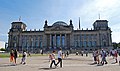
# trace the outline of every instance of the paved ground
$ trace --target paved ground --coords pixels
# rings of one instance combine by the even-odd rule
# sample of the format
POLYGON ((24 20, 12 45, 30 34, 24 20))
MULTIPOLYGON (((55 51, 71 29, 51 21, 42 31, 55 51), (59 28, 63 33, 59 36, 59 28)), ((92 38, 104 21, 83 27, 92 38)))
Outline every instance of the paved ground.
POLYGON ((114 62, 112 58, 113 57, 108 57, 107 60, 108 60, 108 64, 103 66, 99 66, 95 64, 93 65, 92 66, 93 60, 92 56, 87 56, 89 57, 82 56, 84 57, 80 56, 70 55, 69 57, 63 60, 63 68, 61 68, 59 67, 50 69, 49 67, 49 63, 50 63, 48 60, 48 56, 44 56, 32 57, 28 57, 27 59, 27 63, 28 64, 24 65, 19 64, 21 59, 22 58, 18 58, 17 62, 18 62, 16 66, 11 65, 9 61, 9 58, 0 58, 0 71, 119 71, 120 69, 120 67, 118 63, 116 64, 111 64, 114 62))

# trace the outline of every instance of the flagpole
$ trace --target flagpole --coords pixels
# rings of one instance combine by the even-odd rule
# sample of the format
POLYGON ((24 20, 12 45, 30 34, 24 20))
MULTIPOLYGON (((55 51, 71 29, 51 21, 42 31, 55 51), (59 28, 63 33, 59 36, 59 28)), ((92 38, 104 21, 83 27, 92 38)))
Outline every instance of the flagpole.
POLYGON ((79 18, 79 31, 80 29, 80 16, 79 18))

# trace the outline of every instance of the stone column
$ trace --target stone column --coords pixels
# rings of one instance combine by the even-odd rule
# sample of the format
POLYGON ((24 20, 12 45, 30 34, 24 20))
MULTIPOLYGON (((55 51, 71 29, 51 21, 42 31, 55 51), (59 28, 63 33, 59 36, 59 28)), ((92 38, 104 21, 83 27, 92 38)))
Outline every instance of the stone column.
POLYGON ((60 34, 60 47, 62 47, 62 34, 60 34))
POLYGON ((67 38, 65 33, 65 47, 67 47, 67 38))
POLYGON ((55 39, 54 37, 55 43, 54 42, 55 46, 56 48, 56 33, 55 35, 55 39))
POLYGON ((50 33, 50 48, 52 45, 51 43, 52 39, 52 35, 50 33))

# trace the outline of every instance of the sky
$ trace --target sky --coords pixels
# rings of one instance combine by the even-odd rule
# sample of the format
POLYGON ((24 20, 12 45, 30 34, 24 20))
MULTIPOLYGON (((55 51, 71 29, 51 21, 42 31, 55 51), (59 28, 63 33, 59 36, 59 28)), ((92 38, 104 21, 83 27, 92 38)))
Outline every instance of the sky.
POLYGON ((11 23, 14 22, 19 21, 20 15, 21 17, 21 21, 25 23, 27 26, 27 30, 32 29, 39 29, 43 30, 43 28, 45 20, 48 20, 48 25, 51 25, 57 21, 63 21, 69 24, 70 19, 71 19, 73 23, 74 29, 77 29, 79 24, 79 16, 80 18, 81 28, 86 29, 86 28, 90 29, 93 28, 93 23, 97 20, 99 19, 99 13, 100 15, 100 19, 103 20, 108 20, 108 26, 111 28, 112 32, 112 42, 120 42, 120 37, 118 37, 120 34, 120 27, 119 29, 120 23, 120 0, 0 0, 0 41, 8 42, 8 33, 11 26, 11 23))
POLYGON ((5 48, 5 42, 4 41, 0 41, 0 49, 3 48, 5 48))

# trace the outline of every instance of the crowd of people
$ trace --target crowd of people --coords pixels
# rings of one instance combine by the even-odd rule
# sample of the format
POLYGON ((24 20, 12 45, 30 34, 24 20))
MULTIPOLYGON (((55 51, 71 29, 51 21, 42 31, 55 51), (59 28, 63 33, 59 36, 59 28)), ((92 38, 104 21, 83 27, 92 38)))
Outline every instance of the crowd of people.
MULTIPOLYGON (((118 63, 118 55, 117 50, 111 49, 113 50, 107 51, 103 49, 101 50, 97 50, 93 51, 94 63, 96 64, 100 64, 105 65, 103 64, 108 64, 107 60, 106 59, 107 56, 112 56, 115 61, 114 63, 118 63)), ((119 62, 120 64, 120 61, 119 62)))
MULTIPOLYGON (((10 54, 10 61, 12 64, 17 65, 17 59, 19 56, 19 54, 16 48, 15 50, 11 49, 10 54)), ((27 54, 25 50, 23 50, 22 54, 22 58, 20 63, 22 64, 26 64, 26 62, 27 54)))
MULTIPOLYGON (((112 59, 116 61, 113 63, 119 63, 120 65, 120 60, 118 60, 118 54, 117 50, 113 49, 109 51, 103 49, 99 50, 97 49, 94 51, 93 52, 94 65, 95 64, 101 65, 108 64, 108 62, 106 58, 106 57, 111 56, 114 58, 112 59)), ((63 54, 62 49, 63 48, 59 48, 58 55, 57 60, 56 58, 55 56, 56 52, 55 50, 51 51, 53 52, 49 54, 49 58, 50 66, 51 69, 53 65, 53 63, 55 68, 58 67, 58 63, 59 64, 61 65, 59 65, 61 68, 63 66, 62 61, 62 59, 69 56, 69 51, 64 52, 63 54), (57 61, 56 63, 56 59, 57 61)), ((15 48, 15 50, 12 49, 10 53, 10 62, 16 65, 17 61, 17 59, 19 56, 18 52, 15 48)), ((22 53, 22 58, 20 64, 26 64, 27 53, 24 49, 22 53)), ((88 51, 81 51, 80 55, 83 56, 84 53, 87 58, 88 54, 88 51)), ((76 51, 76 55, 79 55, 78 51, 77 53, 76 51)))

